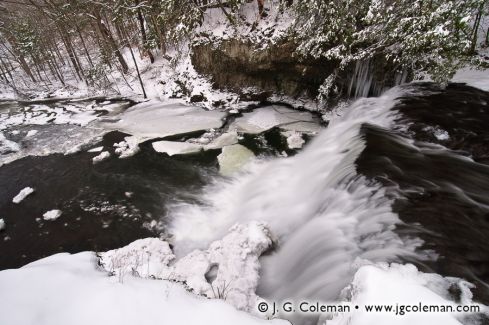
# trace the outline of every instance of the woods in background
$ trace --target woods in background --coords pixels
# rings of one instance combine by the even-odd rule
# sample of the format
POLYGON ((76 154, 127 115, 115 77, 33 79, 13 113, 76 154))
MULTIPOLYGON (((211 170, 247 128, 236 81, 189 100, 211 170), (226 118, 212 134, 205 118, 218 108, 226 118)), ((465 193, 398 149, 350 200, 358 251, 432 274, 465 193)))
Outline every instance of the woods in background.
MULTIPOLYGON (((157 52, 162 55, 182 38, 191 38, 192 31, 203 22, 204 13, 210 9, 220 9, 232 25, 240 22, 238 12, 245 3, 254 3, 258 12, 258 19, 267 19, 266 8, 273 1, 255 0, 17 0, 0 0, 0 79, 14 86, 20 77, 22 82, 49 83, 54 80, 64 85, 67 78, 98 87, 109 84, 110 73, 117 70, 123 78, 133 67, 139 73, 134 51, 139 51, 139 56, 153 63, 157 52)), ((289 38, 297 44, 297 55, 320 57, 338 61, 345 65, 353 61, 363 60, 380 54, 399 65, 417 71, 427 71, 438 81, 447 80, 457 68, 469 61, 471 56, 476 50, 478 35, 481 30, 481 21, 488 13, 488 0, 319 0, 297 1, 277 1, 291 12, 294 20, 289 32, 289 38)), ((489 39, 489 28, 485 35, 489 39)))

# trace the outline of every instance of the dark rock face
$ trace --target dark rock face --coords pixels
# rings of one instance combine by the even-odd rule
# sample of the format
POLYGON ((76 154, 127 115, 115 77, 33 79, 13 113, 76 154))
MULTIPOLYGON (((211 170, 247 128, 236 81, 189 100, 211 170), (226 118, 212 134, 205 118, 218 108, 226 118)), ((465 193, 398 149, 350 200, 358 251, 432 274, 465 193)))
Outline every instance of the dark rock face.
MULTIPOLYGON (((273 93, 285 95, 295 98, 299 97, 314 98, 318 95, 318 90, 328 76, 338 70, 339 62, 324 59, 300 58, 294 55, 296 48, 292 42, 286 41, 271 45, 264 49, 257 48, 251 41, 231 39, 222 42, 218 45, 210 43, 200 44, 193 46, 192 63, 199 73, 211 77, 216 88, 227 89, 240 94, 243 100, 253 100, 257 98, 264 100, 273 93)), ((409 79, 408 73, 399 74, 393 66, 381 58, 375 58, 369 61, 358 64, 353 63, 338 73, 335 84, 337 91, 334 97, 355 97, 380 94, 384 90, 409 79)))
POLYGON ((335 65, 323 60, 307 60, 301 61, 293 55, 296 46, 288 42, 270 46, 266 49, 255 49, 251 43, 238 40, 228 40, 223 42, 217 47, 212 44, 201 44, 193 47, 192 63, 199 73, 210 76, 216 87, 221 88, 226 88, 239 93, 243 93, 242 89, 250 87, 260 89, 255 93, 278 93, 296 97, 300 96, 315 97, 318 89, 328 75, 333 72, 335 65))

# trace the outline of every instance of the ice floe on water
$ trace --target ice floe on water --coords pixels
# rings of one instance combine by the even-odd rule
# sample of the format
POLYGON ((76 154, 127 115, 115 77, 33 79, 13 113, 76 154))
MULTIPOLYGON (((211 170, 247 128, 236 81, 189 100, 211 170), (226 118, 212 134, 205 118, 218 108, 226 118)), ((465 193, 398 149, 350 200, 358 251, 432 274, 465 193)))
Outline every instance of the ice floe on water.
POLYGON ((47 212, 43 214, 43 219, 47 221, 53 221, 57 219, 62 215, 62 211, 57 209, 52 209, 54 210, 47 211, 47 212))
POLYGON ((256 109, 249 113, 244 113, 242 117, 238 117, 234 123, 230 127, 231 130, 236 130, 239 132, 254 134, 258 134, 278 126, 282 127, 286 130, 294 130, 308 132, 318 132, 321 128, 315 120, 313 116, 310 112, 302 112, 283 106, 273 105, 256 109))
POLYGON ((201 145, 187 142, 167 141, 159 141, 151 143, 155 151, 168 154, 170 156, 182 154, 195 153, 200 151, 204 148, 201 145))
POLYGON ((251 151, 244 146, 239 144, 233 144, 235 145, 226 146, 222 148, 222 152, 218 156, 219 167, 220 166, 219 170, 222 175, 229 176, 236 172, 240 170, 247 164, 255 157, 252 151, 251 151))
POLYGON ((22 189, 12 200, 13 203, 18 204, 22 201, 28 196, 34 192, 34 189, 30 187, 26 187, 22 189))
POLYGON ((100 154, 92 158, 93 163, 95 164, 103 161, 109 158, 110 158, 111 155, 110 152, 106 151, 102 151, 100 154))
POLYGON ((132 107, 120 115, 120 120, 116 122, 104 123, 105 127, 127 133, 145 139, 164 137, 178 134, 182 134, 211 129, 212 128, 220 128, 223 124, 226 113, 221 111, 207 111, 197 107, 187 106, 180 104, 169 104, 156 101, 149 101, 132 107))
POLYGON ((305 141, 302 134, 298 132, 294 131, 286 131, 282 133, 286 138, 287 144, 289 149, 298 149, 302 148, 305 143, 305 141))
POLYGON ((204 146, 204 150, 220 149, 226 146, 228 146, 233 145, 238 143, 238 135, 236 131, 232 131, 221 134, 217 137, 208 143, 204 146))
POLYGON ((104 148, 103 146, 98 146, 100 147, 97 147, 87 150, 87 152, 94 153, 102 152, 104 148))
POLYGON ((119 155, 119 158, 127 158, 133 156, 139 152, 140 151, 139 144, 140 143, 144 141, 138 137, 134 136, 129 136, 124 138, 124 141, 119 142, 114 144, 116 154, 119 155))

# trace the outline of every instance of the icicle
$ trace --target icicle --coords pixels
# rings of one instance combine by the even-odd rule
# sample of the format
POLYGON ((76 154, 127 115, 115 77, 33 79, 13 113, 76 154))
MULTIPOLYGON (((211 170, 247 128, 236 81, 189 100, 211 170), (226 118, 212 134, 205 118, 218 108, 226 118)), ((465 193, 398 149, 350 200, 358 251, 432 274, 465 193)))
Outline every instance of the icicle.
POLYGON ((356 62, 355 71, 351 79, 348 91, 348 97, 351 98, 367 97, 371 89, 372 84, 373 80, 373 74, 371 73, 370 60, 356 62), (354 95, 352 92, 354 88, 354 95))

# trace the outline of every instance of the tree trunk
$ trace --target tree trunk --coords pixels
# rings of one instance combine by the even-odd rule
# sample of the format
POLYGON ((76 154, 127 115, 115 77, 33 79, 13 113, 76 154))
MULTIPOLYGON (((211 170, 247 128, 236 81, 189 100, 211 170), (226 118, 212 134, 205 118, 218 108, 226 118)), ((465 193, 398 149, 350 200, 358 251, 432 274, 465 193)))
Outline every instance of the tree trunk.
POLYGON ((141 31, 143 49, 143 53, 148 55, 149 58, 151 63, 154 63, 154 57, 151 51, 148 47, 147 41, 147 37, 144 24, 144 19, 141 11, 139 7, 139 0, 135 0, 136 6, 138 6, 137 13, 137 18, 139 22, 140 31, 141 31))
POLYGON ((126 74, 128 71, 128 66, 118 47, 118 46, 115 41, 107 27, 102 21, 100 14, 100 13, 97 9, 95 12, 96 24, 101 34, 110 46, 112 50, 119 62, 122 68, 122 72, 126 74))

